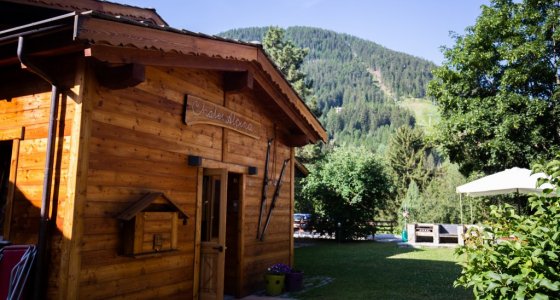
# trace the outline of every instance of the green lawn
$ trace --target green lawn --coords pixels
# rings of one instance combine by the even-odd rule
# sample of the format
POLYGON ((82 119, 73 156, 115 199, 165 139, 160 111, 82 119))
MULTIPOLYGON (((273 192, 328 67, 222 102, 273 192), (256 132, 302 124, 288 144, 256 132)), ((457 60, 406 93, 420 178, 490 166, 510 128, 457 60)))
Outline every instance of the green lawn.
POLYGON ((460 267, 455 263, 454 250, 441 248, 433 249, 424 249, 398 248, 395 243, 362 242, 338 244, 331 241, 312 242, 316 245, 295 249, 295 266, 304 271, 306 277, 326 276, 332 278, 332 282, 324 286, 308 290, 293 296, 299 299, 473 299, 471 292, 460 288, 453 288, 453 282, 460 272, 460 267))
POLYGON ((416 120, 416 125, 424 129, 427 133, 431 133, 437 123, 439 123, 440 118, 439 113, 436 106, 430 101, 425 99, 412 98, 408 98, 399 102, 400 106, 407 108, 413 112, 416 120))

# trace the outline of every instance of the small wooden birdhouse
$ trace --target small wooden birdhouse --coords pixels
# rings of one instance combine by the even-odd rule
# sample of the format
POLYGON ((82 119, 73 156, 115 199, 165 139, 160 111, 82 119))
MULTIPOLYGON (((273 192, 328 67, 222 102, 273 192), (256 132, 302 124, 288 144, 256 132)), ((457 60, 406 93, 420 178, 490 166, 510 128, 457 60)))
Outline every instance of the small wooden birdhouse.
POLYGON ((167 197, 162 193, 148 193, 138 200, 125 210, 117 217, 122 223, 122 251, 124 255, 138 257, 166 251, 172 251, 177 249, 177 237, 179 218, 183 219, 183 225, 185 225, 188 219, 187 213, 178 205, 174 201, 167 197))

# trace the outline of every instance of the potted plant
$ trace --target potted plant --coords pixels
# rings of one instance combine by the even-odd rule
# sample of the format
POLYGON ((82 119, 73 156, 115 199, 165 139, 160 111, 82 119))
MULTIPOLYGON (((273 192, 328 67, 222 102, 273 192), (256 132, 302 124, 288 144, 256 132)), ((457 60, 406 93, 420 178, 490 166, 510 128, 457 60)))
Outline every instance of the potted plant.
POLYGON ((281 294, 283 290, 285 282, 285 275, 291 272, 291 268, 287 265, 280 263, 278 263, 273 265, 267 269, 267 273, 265 275, 266 293, 271 296, 276 296, 281 294))
POLYGON ((304 275, 303 271, 295 269, 291 269, 291 271, 290 272, 285 274, 285 285, 286 291, 291 292, 300 291, 303 287, 303 275, 304 275))

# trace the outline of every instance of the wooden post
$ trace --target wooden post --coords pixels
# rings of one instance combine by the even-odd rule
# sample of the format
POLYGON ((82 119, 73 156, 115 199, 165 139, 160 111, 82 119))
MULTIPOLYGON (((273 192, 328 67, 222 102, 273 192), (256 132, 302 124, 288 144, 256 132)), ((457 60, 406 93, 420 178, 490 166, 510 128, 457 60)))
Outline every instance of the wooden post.
POLYGON ((462 197, 462 193, 460 193, 460 216, 461 224, 464 224, 463 219, 463 210, 462 197))
POLYGON ((457 226, 458 244, 460 245, 464 245, 464 240, 465 226, 461 224, 457 226))
POLYGON ((433 242, 434 244, 438 244, 440 243, 439 228, 439 224, 433 224, 433 228, 432 232, 433 236, 433 242))
POLYGON ((194 248, 193 287, 193 299, 198 299, 199 297, 200 268, 200 257, 201 235, 202 204, 203 182, 203 168, 199 167, 197 174, 197 188, 196 193, 197 197, 196 202, 196 210, 194 222, 195 222, 195 231, 194 248))
MULTIPOLYGON (((291 147, 290 154, 290 183, 290 220, 293 220, 295 201, 295 181, 294 183, 295 175, 295 149, 291 147)), ((290 243, 290 266, 294 266, 294 248, 293 225, 293 221, 289 221, 290 243)))
POLYGON ((416 235, 415 224, 406 224, 406 226, 408 234, 408 242, 411 243, 415 243, 416 241, 416 235))
POLYGON ((89 154, 89 138, 91 134, 92 97, 90 91, 96 84, 92 79, 91 71, 83 60, 77 64, 76 83, 70 94, 76 95, 77 99, 72 99, 76 108, 72 121, 71 146, 68 171, 67 196, 64 212, 64 221, 62 229, 63 239, 61 247, 61 265, 59 279, 59 299, 78 299, 79 280, 81 268, 81 254, 83 230, 83 218, 87 197, 87 185, 89 154))

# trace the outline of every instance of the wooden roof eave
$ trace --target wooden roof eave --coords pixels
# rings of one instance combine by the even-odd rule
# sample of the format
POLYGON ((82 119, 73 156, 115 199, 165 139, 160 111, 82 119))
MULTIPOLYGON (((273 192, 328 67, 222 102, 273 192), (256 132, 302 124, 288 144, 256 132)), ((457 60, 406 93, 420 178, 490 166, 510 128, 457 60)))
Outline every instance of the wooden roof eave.
POLYGON ((128 208, 121 212, 117 217, 117 219, 125 221, 131 220, 134 217, 140 212, 147 208, 151 204, 158 198, 162 198, 172 205, 180 215, 181 218, 185 219, 189 219, 187 212, 179 205, 174 201, 166 196, 164 193, 158 192, 152 192, 144 195, 139 199, 131 204, 128 208))
POLYGON ((92 15, 81 15, 79 19, 76 30, 76 39, 83 40, 93 44, 100 44, 141 49, 148 50, 159 50, 164 52, 179 53, 187 55, 201 55, 212 58, 216 58, 231 59, 243 61, 250 61, 256 57, 256 51, 255 47, 230 43, 229 44, 219 40, 208 39, 202 38, 173 30, 165 30, 162 28, 156 28, 139 24, 128 24, 117 20, 113 20, 98 18, 92 15))
POLYGON ((168 25, 162 17, 157 13, 155 9, 147 8, 142 8, 134 6, 106 1, 76 0, 69 1, 65 0, 3 0, 3 1, 39 7, 52 8, 68 11, 74 11, 83 12, 92 10, 115 16, 129 18, 141 21, 149 21, 160 26, 166 26, 168 25))
POLYGON ((119 63, 135 63, 160 66, 164 65, 230 71, 250 71, 256 74, 255 78, 282 110, 292 119, 307 138, 294 144, 294 147, 327 139, 327 133, 319 122, 259 46, 240 43, 218 39, 208 38, 184 32, 168 31, 152 27, 124 23, 112 20, 96 18, 91 15, 80 16, 76 32, 76 39, 89 42, 91 46, 89 55, 106 62, 119 63))
POLYGON ((278 88, 291 104, 295 110, 297 110, 309 125, 314 133, 315 131, 314 137, 310 142, 315 143, 320 140, 326 142, 328 138, 327 132, 306 104, 299 96, 266 54, 263 49, 259 49, 256 63, 257 62, 261 69, 269 75, 272 82, 276 83, 278 88))

